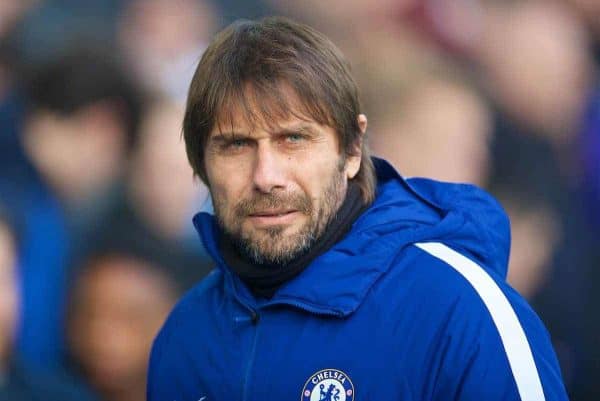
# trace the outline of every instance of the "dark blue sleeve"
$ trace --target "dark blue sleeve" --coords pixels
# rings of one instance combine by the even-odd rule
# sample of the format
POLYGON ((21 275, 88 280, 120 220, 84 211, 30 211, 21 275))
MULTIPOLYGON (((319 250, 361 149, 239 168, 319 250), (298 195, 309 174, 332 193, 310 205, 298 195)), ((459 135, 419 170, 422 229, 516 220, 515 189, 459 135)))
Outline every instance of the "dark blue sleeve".
POLYGON ((562 379, 559 365, 546 330, 540 320, 520 296, 515 293, 507 297, 508 304, 512 306, 518 327, 511 326, 504 318, 493 317, 485 304, 474 297, 467 295, 460 301, 455 315, 451 317, 450 331, 445 339, 443 363, 436 383, 434 400, 439 401, 502 401, 567 401, 568 397, 562 379))
POLYGON ((444 320, 440 329, 443 333, 438 344, 433 344, 439 355, 441 363, 436 368, 433 394, 432 399, 436 401, 518 401, 567 401, 568 397, 561 377, 560 368, 547 331, 541 321, 524 299, 505 282, 504 278, 494 271, 485 269, 470 259, 441 243, 423 243, 416 245, 439 261, 429 261, 445 280, 437 284, 448 290, 442 294, 452 301, 453 308, 439 319, 444 320))

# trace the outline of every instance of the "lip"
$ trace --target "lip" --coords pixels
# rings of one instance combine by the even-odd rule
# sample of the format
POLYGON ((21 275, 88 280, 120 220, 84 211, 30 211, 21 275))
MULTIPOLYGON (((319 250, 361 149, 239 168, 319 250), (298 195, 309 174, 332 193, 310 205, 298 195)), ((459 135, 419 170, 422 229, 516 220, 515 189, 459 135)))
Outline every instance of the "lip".
POLYGON ((272 210, 274 211, 263 211, 249 215, 248 218, 252 222, 257 226, 261 226, 282 225, 289 224, 299 216, 300 212, 296 210, 292 210, 282 211, 272 210))

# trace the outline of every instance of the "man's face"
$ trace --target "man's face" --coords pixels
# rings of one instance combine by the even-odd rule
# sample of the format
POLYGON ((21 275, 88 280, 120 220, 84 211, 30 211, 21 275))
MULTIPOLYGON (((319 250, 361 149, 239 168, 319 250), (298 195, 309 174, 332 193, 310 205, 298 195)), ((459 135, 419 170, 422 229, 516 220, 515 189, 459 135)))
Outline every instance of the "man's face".
POLYGON ((330 127, 322 125, 310 119, 300 119, 295 117, 269 125, 277 128, 267 128, 265 123, 253 127, 238 113, 234 113, 232 122, 213 129, 208 140, 205 152, 205 165, 216 217, 221 227, 233 240, 242 253, 254 263, 265 264, 286 264, 309 248, 322 233, 343 200, 347 186, 347 180, 357 173, 360 163, 360 157, 343 157, 340 152, 336 132, 330 127))
POLYGON ((173 304, 175 299, 168 280, 141 261, 119 256, 98 260, 76 283, 72 313, 68 328, 71 351, 82 367, 89 380, 100 392, 107 393, 122 391, 144 380, 147 367, 147 359, 152 341, 173 304))

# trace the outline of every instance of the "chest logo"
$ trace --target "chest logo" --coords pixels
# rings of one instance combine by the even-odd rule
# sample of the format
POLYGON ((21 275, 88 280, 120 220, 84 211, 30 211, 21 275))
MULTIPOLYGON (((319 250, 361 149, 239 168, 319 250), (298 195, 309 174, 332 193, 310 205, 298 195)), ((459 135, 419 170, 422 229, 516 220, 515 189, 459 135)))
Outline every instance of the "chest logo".
POLYGON ((348 375, 341 371, 336 369, 324 369, 313 374, 306 382, 302 391, 301 401, 354 401, 354 386, 348 375))

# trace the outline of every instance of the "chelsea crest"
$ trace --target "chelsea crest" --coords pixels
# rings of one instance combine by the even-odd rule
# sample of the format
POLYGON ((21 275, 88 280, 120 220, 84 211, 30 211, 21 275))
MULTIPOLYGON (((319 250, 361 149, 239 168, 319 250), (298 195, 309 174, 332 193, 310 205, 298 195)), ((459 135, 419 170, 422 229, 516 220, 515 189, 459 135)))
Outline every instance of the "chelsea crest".
POLYGON ((354 386, 348 375, 341 371, 336 369, 324 369, 313 374, 306 382, 302 391, 301 401, 354 401, 354 386))

